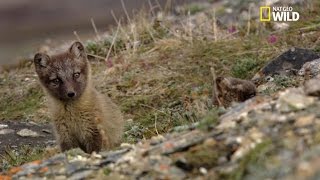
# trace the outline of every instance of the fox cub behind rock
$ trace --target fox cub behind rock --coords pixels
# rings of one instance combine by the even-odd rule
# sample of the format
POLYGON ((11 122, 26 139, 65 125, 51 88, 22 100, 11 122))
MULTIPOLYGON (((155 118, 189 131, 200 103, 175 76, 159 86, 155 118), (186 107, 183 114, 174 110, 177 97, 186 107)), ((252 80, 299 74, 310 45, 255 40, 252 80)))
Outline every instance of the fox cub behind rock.
POLYGON ((35 70, 38 75, 41 85, 46 93, 49 104, 49 110, 51 114, 57 139, 61 149, 63 151, 78 147, 87 153, 98 152, 104 149, 109 149, 120 143, 123 132, 123 118, 119 109, 109 98, 104 96, 97 92, 92 83, 91 78, 91 68, 87 58, 84 46, 79 42, 75 42, 66 52, 52 56, 42 53, 37 53, 34 57, 35 70))

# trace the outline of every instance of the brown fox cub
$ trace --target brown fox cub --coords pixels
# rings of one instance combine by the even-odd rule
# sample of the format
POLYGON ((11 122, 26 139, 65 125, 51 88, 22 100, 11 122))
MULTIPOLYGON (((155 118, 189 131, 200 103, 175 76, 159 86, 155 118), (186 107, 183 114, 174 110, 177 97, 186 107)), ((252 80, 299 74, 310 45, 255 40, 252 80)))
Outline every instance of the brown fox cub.
POLYGON ((79 147, 87 153, 98 152, 103 149, 108 149, 120 143, 123 131, 123 119, 120 111, 116 105, 108 98, 98 93, 92 84, 91 79, 91 69, 83 45, 79 42, 75 42, 66 52, 51 56, 45 54, 39 53, 35 55, 34 60, 35 68, 41 83, 47 95, 49 103, 49 108, 55 128, 56 135, 61 149, 63 151, 79 147))
POLYGON ((214 82, 217 88, 217 89, 213 91, 213 104, 216 105, 220 106, 221 105, 225 107, 229 107, 232 103, 233 102, 242 102, 255 96, 256 94, 256 88, 254 84, 250 81, 235 78, 229 77, 217 77, 215 81, 214 82))

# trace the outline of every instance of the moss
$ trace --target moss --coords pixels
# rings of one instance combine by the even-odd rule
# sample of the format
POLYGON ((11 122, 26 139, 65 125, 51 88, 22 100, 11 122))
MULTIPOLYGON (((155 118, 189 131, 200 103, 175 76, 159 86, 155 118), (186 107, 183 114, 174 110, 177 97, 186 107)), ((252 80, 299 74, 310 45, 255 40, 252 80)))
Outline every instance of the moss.
POLYGON ((200 149, 196 152, 187 154, 186 158, 189 163, 198 168, 202 167, 209 168, 215 166, 219 157, 219 152, 218 152, 215 150, 208 148, 203 148, 201 149, 200 149))
POLYGON ((219 110, 215 108, 211 110, 200 122, 198 126, 199 129, 206 130, 210 129, 210 127, 212 127, 216 124, 217 124, 219 116, 219 110))
POLYGON ((225 176, 224 178, 227 179, 238 180, 243 179, 249 172, 250 174, 250 167, 261 167, 266 160, 268 155, 272 150, 273 148, 271 140, 265 140, 265 141, 259 144, 257 144, 257 146, 245 155, 240 161, 237 169, 232 172, 232 173, 225 176))
POLYGON ((259 65, 258 61, 255 59, 249 58, 245 58, 243 59, 237 60, 231 70, 232 71, 231 74, 235 77, 243 79, 247 79, 253 76, 259 69, 258 70, 259 66, 257 65, 259 65))
POLYGON ((201 167, 203 167, 209 169, 217 165, 218 158, 224 154, 224 151, 222 151, 217 147, 215 147, 215 144, 208 144, 204 143, 204 144, 199 145, 191 149, 186 153, 185 152, 184 156, 188 164, 190 164, 193 168, 198 169, 201 167))
POLYGON ((30 87, 25 93, 21 95, 13 93, 9 95, 2 98, 0 102, 0 105, 1 119, 13 120, 14 119, 26 119, 31 115, 35 113, 41 106, 42 101, 43 93, 40 87, 30 87))
POLYGON ((274 77, 274 81, 275 83, 279 88, 280 89, 291 87, 297 87, 299 85, 298 81, 294 78, 293 77, 283 76, 277 75, 274 77))
POLYGON ((103 170, 103 174, 106 176, 109 176, 112 171, 111 169, 107 167, 108 168, 104 168, 103 170))

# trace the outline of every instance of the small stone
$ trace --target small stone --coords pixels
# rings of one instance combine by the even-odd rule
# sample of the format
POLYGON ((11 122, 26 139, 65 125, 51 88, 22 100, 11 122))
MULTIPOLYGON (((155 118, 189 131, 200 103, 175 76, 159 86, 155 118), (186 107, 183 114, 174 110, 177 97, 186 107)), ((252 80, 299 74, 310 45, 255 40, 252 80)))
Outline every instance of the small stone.
POLYGON ((191 171, 193 168, 193 166, 187 162, 188 161, 184 158, 179 158, 175 163, 176 166, 186 171, 191 171))
POLYGON ((133 123, 133 119, 128 119, 127 122, 129 124, 133 123))
POLYGON ((320 95, 320 79, 312 79, 308 81, 304 84, 304 90, 306 94, 311 96, 315 96, 319 97, 320 95))
POLYGON ((129 148, 127 149, 133 149, 134 147, 134 145, 133 144, 125 143, 121 143, 120 147, 123 149, 129 148))
POLYGON ((5 124, 0 124, 0 129, 7 128, 9 126, 5 124))
POLYGON ((314 104, 315 100, 313 97, 311 97, 305 96, 301 91, 300 93, 300 89, 288 89, 285 91, 280 93, 280 96, 277 103, 276 108, 280 110, 282 112, 287 112, 305 109, 311 105, 314 104))
POLYGON ((317 76, 320 72, 320 58, 309 62, 306 62, 298 72, 299 75, 301 76, 305 76, 307 75, 311 77, 312 78, 317 76))
POLYGON ((201 174, 206 175, 208 172, 206 168, 202 167, 200 167, 199 170, 201 174))
POLYGON ((257 143, 261 143, 264 136, 265 135, 256 128, 254 126, 253 128, 249 130, 249 132, 251 139, 257 143))
POLYGON ((2 135, 9 134, 14 132, 14 130, 10 129, 4 129, 0 130, 0 135, 2 135))
POLYGON ((311 115, 300 117, 297 119, 294 125, 297 127, 303 127, 308 126, 313 124, 315 117, 315 115, 313 114, 311 115))
POLYGON ((304 161, 299 164, 298 165, 297 170, 297 174, 298 174, 302 177, 307 177, 313 174, 313 169, 310 163, 304 161))
POLYGON ((236 122, 232 120, 224 120, 226 121, 222 121, 217 127, 217 129, 221 130, 225 130, 235 128, 236 126, 236 122))
POLYGON ((273 25, 273 29, 279 31, 285 30, 289 28, 289 24, 288 23, 280 22, 282 23, 278 22, 275 22, 273 25))
POLYGON ((151 146, 152 145, 155 145, 163 142, 165 138, 161 135, 157 135, 159 136, 153 136, 150 141, 151 146))
POLYGON ((204 141, 204 145, 207 146, 212 147, 217 144, 216 140, 212 138, 209 138, 204 141))
POLYGON ((47 129, 43 129, 42 132, 49 134, 53 133, 51 131, 47 129))
POLYGON ((39 137, 39 134, 37 132, 27 129, 23 129, 18 132, 17 133, 19 136, 24 137, 39 137))
POLYGON ((90 158, 95 159, 102 159, 102 155, 98 154, 94 151, 91 155, 90 158))
POLYGON ((87 170, 83 171, 80 171, 76 173, 75 173, 70 177, 67 179, 73 180, 86 179, 88 178, 89 180, 88 176, 90 176, 93 172, 93 170, 87 170))

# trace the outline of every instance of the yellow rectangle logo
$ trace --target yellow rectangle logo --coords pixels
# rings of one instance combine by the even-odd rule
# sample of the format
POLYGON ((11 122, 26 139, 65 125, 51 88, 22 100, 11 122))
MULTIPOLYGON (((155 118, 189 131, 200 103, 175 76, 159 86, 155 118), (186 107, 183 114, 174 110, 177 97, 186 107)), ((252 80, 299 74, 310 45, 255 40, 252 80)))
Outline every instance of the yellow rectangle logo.
POLYGON ((267 22, 271 20, 271 8, 268 6, 264 6, 260 7, 260 21, 263 22, 267 22))

